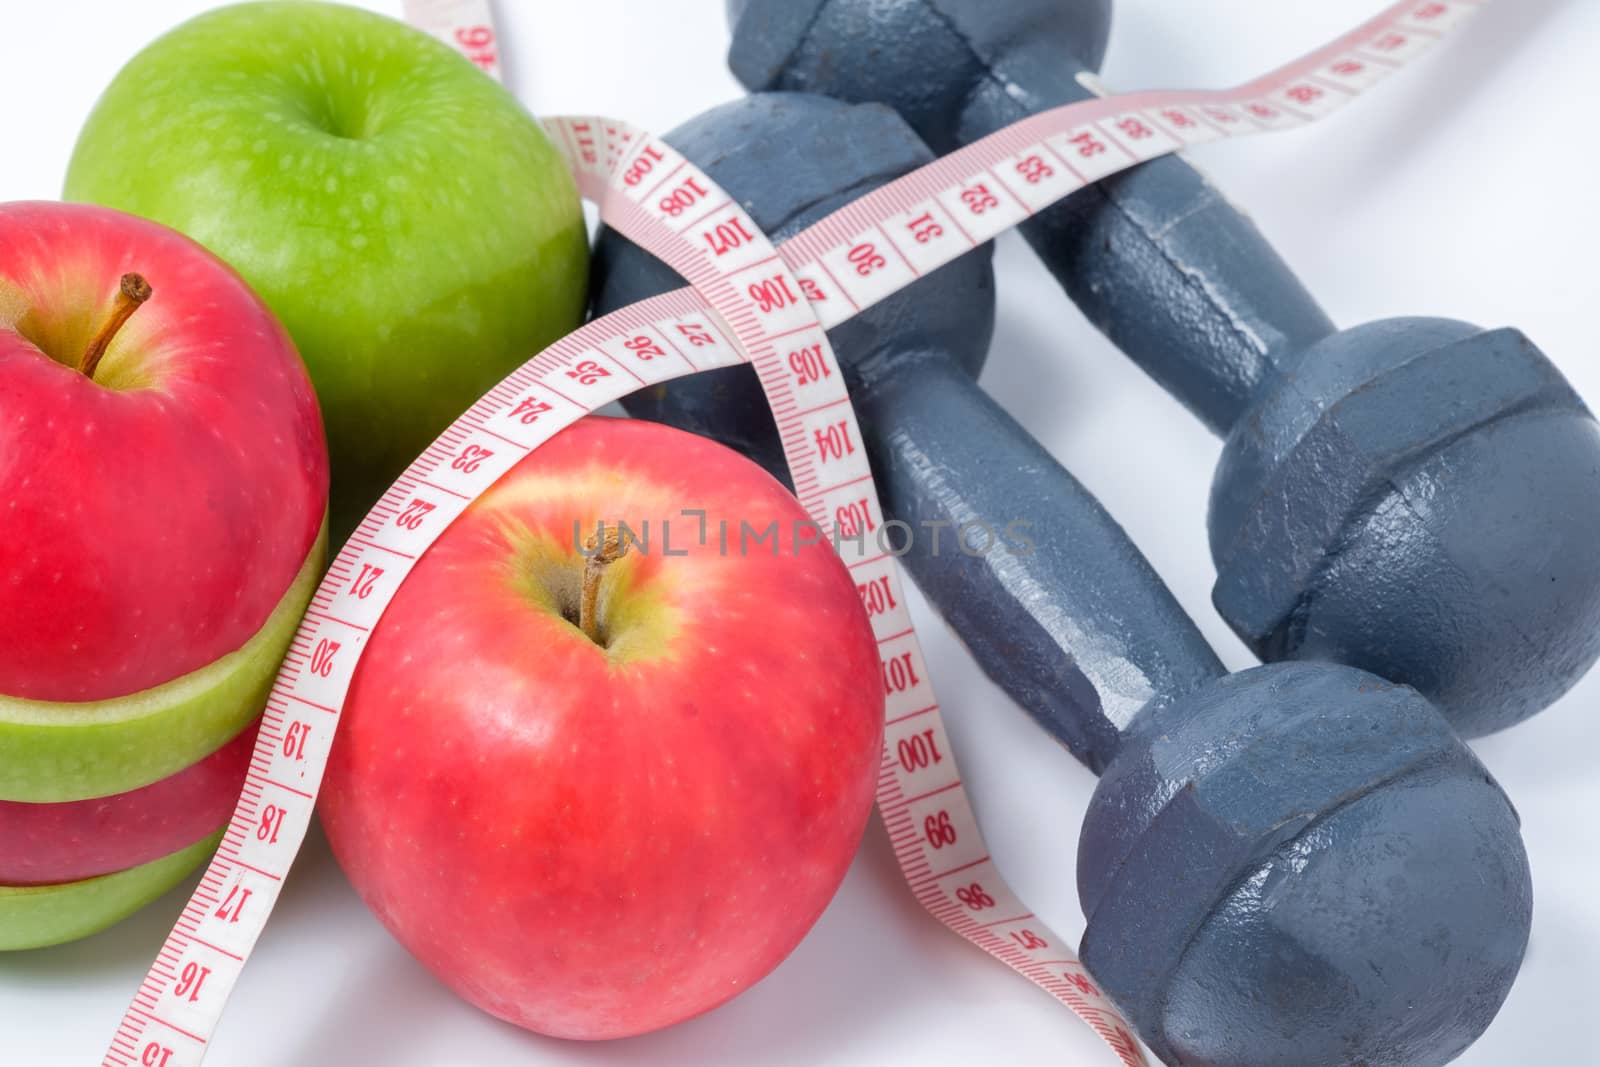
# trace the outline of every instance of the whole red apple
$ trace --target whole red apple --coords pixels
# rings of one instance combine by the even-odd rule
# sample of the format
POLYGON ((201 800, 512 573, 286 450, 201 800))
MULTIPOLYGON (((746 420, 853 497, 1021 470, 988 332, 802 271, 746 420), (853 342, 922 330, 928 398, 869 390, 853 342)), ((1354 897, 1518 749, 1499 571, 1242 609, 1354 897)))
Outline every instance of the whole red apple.
POLYGON ((419 561, 378 625, 359 664, 331 757, 320 810, 336 855, 367 905, 416 957, 465 999, 504 1019, 544 1034, 575 1038, 614 1038, 667 1026, 716 1006, 762 978, 794 948, 832 897, 857 846, 872 799, 882 742, 883 692, 876 643, 847 568, 808 523, 797 501, 762 469, 720 445, 655 424, 591 418, 569 427, 515 467, 460 517, 419 561), (603 521, 651 536, 609 563, 590 563, 581 547, 603 521))
POLYGON ((91 206, 25 202, 0 205, 0 800, 58 802, 123 793, 171 775, 221 747, 256 716, 321 567, 328 473, 320 417, 306 373, 284 329, 235 273, 192 241, 153 222, 91 206))

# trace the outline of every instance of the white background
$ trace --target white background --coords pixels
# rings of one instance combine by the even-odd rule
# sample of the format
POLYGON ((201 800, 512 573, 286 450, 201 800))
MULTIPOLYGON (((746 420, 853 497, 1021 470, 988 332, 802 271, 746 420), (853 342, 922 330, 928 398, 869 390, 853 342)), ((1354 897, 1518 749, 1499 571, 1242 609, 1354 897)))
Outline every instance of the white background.
MULTIPOLYGON (((1257 221, 1341 325, 1397 314, 1432 314, 1524 328, 1592 401, 1600 402, 1600 364, 1594 359, 1600 200, 1595 194, 1595 58, 1600 47, 1600 4, 1578 0, 1502 0, 1441 51, 1330 120, 1302 131, 1210 146, 1193 154, 1257 221)), ((359 904, 315 831, 218 1033, 210 1063, 249 1067, 383 1063, 399 1067, 527 1065, 1109 1064, 1091 1032, 1033 987, 937 926, 910 899, 876 819, 835 903, 790 960, 750 992, 711 1014, 653 1036, 592 1046, 530 1036, 460 1003, 405 954, 359 904)), ((1089 486, 1125 524, 1234 669, 1252 660, 1213 613, 1202 517, 1218 442, 1091 330, 1012 235, 999 245, 1000 324, 983 384, 1089 486)), ((1476 747, 1520 808, 1537 887, 1533 938, 1519 983, 1489 1033, 1458 1062, 1474 1066, 1595 1063, 1592 1000, 1600 958, 1599 671, 1549 712, 1476 747)), ((719 0, 500 0, 510 84, 534 111, 616 114, 661 132, 740 91, 723 66, 726 35, 719 0)), ((1026 902, 1072 937, 1081 932, 1073 869, 1078 824, 1094 780, 979 674, 959 645, 925 609, 918 617, 957 752, 995 854, 1026 902)), ((0 34, 0 93, 5 121, 0 200, 56 197, 78 126, 111 74, 146 41, 211 4, 204 0, 146 0, 125 4, 35 0, 6 6, 0 34)), ((1229 86, 1316 46, 1383 7, 1382 0, 1121 0, 1104 76, 1116 88, 1229 86)), ((0 1065, 93 1063, 184 898, 176 892, 114 930, 65 948, 0 956, 0 1065)), ((397 14, 398 0, 367 5, 397 14)))

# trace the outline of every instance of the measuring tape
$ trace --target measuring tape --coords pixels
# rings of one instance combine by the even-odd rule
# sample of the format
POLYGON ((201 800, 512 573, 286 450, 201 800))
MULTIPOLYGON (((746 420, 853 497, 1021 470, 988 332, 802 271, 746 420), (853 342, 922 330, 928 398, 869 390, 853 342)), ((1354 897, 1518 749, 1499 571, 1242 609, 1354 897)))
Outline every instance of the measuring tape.
MULTIPOLYGON (((338 719, 367 638, 412 566, 452 521, 518 461, 581 416, 636 390, 699 371, 747 362, 756 369, 776 419, 797 496, 819 528, 832 531, 841 512, 884 521, 848 395, 825 331, 1089 183, 1163 154, 1220 138, 1301 126, 1332 112, 1424 51, 1489 0, 1407 0, 1304 58, 1233 90, 1135 93, 1084 102, 1030 117, 859 198, 774 249, 735 200, 664 142, 623 122, 594 116, 547 120, 544 127, 605 222, 670 265, 692 284, 592 321, 530 360, 472 406, 413 463, 372 510, 331 564, 290 647, 263 713, 251 768, 234 814, 209 867, 136 994, 102 1063, 108 1067, 183 1067, 201 1062, 220 1014, 264 925, 307 830, 338 719)), ((935 918, 1061 1000, 1098 1033, 1126 1067, 1147 1063, 1131 1030, 1059 936, 1028 910, 1002 880, 976 823, 931 688, 893 557, 844 538, 838 547, 858 586, 872 590, 886 695, 885 741, 876 798, 899 864, 916 897, 935 918)), ((498 76, 498 41, 487 0, 407 0, 408 17, 498 76)))

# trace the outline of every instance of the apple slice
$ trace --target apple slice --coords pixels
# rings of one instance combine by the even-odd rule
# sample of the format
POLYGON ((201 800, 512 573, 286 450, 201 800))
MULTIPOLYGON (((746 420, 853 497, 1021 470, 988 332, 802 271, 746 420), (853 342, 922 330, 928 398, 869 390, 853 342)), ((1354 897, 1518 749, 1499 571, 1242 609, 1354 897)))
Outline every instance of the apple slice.
POLYGON ((130 792, 176 774, 227 744, 260 712, 289 642, 322 574, 327 540, 326 522, 294 580, 265 623, 242 647, 199 669, 160 685, 124 697, 81 703, 38 701, 0 695, 0 799, 38 804, 76 801, 130 792))
POLYGON ((40 948, 77 939, 107 928, 152 901, 177 884, 212 853, 222 836, 221 832, 164 857, 133 868, 90 879, 45 886, 0 886, 0 951, 40 948))
POLYGON ((99 876, 138 866, 187 847, 224 827, 235 806, 252 757, 258 729, 254 723, 220 749, 175 774, 144 787, 109 797, 59 803, 37 804, 0 801, 0 885, 23 886, 70 882, 99 876))

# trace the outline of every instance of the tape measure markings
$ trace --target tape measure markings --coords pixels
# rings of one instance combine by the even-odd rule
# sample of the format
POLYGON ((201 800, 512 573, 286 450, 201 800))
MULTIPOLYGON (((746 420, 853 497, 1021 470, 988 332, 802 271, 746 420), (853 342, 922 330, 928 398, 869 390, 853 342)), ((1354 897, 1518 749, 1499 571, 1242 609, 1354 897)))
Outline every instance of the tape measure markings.
MULTIPOLYGON (((198 1063, 306 832, 333 734, 361 650, 400 581, 450 522, 521 458, 582 415, 639 388, 707 368, 752 362, 778 422, 799 498, 821 530, 832 531, 848 503, 875 527, 883 521, 855 418, 824 331, 1087 183, 1157 155, 1221 137, 1301 125, 1329 113, 1419 54, 1487 0, 1433 0, 1398 4, 1345 37, 1274 73, 1227 92, 1140 93, 1080 103, 1032 117, 893 182, 833 213, 774 250, 739 205, 671 147, 621 122, 593 116, 546 122, 585 194, 600 204, 601 218, 663 259, 693 284, 596 319, 539 354, 480 399, 424 452, 384 495, 335 559, 295 637, 269 698, 247 781, 222 844, 131 1004, 103 1062, 114 1067, 174 1067, 198 1063)), ((892 557, 852 538, 837 541, 863 592, 884 667, 887 712, 877 798, 897 858, 917 900, 945 924, 1040 985, 1079 1014, 1129 1067, 1145 1062, 1127 1026, 1064 945, 1004 884, 984 843, 950 750, 892 557)), ((407 0, 408 13, 494 74, 499 70, 487 0, 407 0)))
POLYGON ((497 81, 502 75, 499 53, 499 39, 489 0, 404 0, 402 6, 407 21, 456 49, 497 81))
MULTIPOLYGON (((560 373, 573 354, 573 343, 627 333, 647 321, 690 321, 700 309, 681 294, 666 294, 590 324, 524 367, 481 400, 424 453, 365 520, 337 558, 312 601, 324 609, 340 595, 350 600, 341 628, 312 617, 301 624, 262 715, 261 734, 238 805, 222 844, 136 995, 103 1063, 171 1066, 198 1063, 224 1005, 273 905, 284 874, 303 840, 356 654, 392 591, 446 523, 525 454, 588 411, 575 402, 538 400, 542 377, 560 373), (428 509, 410 507, 418 498, 411 486, 422 480, 454 484, 453 494, 428 509), (495 414, 524 427, 543 423, 519 442, 488 427, 495 414), (519 395, 548 408, 518 410, 519 395), (475 437, 495 445, 467 452, 475 437), (365 618, 367 630, 350 630, 355 618, 365 618), (446 462, 468 457, 459 467, 446 462)), ((723 362, 738 362, 736 347, 719 333, 723 362)))

